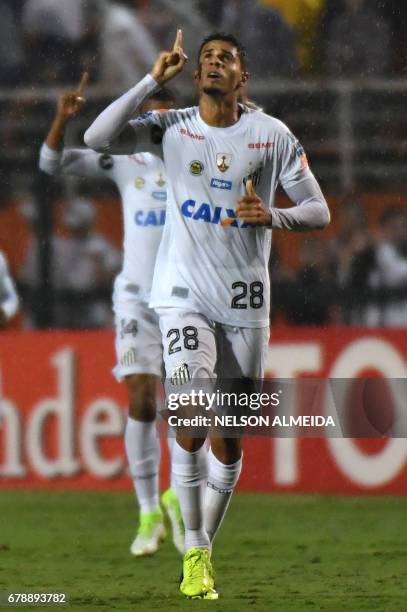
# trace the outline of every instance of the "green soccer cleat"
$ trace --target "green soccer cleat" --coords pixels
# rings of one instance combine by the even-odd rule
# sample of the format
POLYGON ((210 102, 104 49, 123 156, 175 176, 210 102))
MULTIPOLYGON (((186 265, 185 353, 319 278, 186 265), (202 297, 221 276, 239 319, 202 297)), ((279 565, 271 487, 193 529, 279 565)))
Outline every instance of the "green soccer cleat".
POLYGON ((181 593, 190 599, 203 599, 214 600, 218 599, 218 594, 215 588, 214 581, 213 571, 210 559, 210 552, 206 549, 192 547, 185 553, 183 563, 183 578, 180 587, 181 593))
POLYGON ((140 513, 140 525, 136 536, 130 548, 131 554, 137 557, 151 555, 157 551, 161 543, 165 538, 166 534, 164 524, 164 519, 163 514, 160 508, 148 513, 140 513))
POLYGON ((173 538, 173 542, 175 547, 182 556, 184 553, 184 549, 185 531, 180 508, 178 498, 174 490, 170 488, 161 495, 161 503, 169 519, 171 526, 173 538))

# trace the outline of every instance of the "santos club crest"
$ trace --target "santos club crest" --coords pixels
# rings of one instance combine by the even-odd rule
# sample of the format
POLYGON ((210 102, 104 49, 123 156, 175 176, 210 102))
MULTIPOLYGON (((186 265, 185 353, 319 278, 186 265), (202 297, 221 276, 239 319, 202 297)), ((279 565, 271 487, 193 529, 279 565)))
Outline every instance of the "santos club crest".
POLYGON ((226 153, 218 153, 216 158, 216 162, 218 169, 222 172, 226 172, 229 168, 231 164, 232 160, 232 154, 226 153))

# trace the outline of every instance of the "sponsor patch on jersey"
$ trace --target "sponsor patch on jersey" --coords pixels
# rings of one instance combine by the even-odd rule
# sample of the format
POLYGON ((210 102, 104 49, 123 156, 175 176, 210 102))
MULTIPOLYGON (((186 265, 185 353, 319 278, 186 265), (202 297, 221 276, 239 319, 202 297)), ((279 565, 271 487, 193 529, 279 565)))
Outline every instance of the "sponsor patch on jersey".
POLYGON ((186 299, 187 298, 189 293, 189 289, 184 287, 174 286, 173 286, 171 294, 173 296, 186 299))
POLYGON ((241 222, 236 216, 235 209, 226 208, 219 206, 212 207, 209 203, 203 203, 198 206, 195 200, 189 199, 184 202, 181 207, 181 211, 184 216, 195 221, 202 221, 206 223, 219 224, 226 219, 234 219, 228 226, 243 229, 250 227, 247 223, 241 222))
POLYGON ((102 154, 99 158, 99 166, 104 170, 109 170, 113 167, 114 163, 112 156, 107 154, 102 154))
POLYGON ((140 210, 136 211, 135 216, 135 221, 136 225, 144 227, 151 226, 164 226, 165 222, 166 209, 152 210, 144 211, 146 210, 140 210))
POLYGON ((141 189, 143 188, 145 184, 145 180, 141 177, 136 177, 135 182, 135 186, 137 189, 141 189))
POLYGON ((217 153, 216 160, 216 164, 218 168, 221 172, 226 172, 229 168, 232 162, 232 158, 233 158, 232 154, 226 153, 217 153))
POLYGON ((200 176, 204 170, 204 166, 202 162, 198 160, 193 160, 190 164, 190 171, 192 175, 196 176, 200 176))
POLYGON ((274 146, 274 142, 273 141, 269 141, 267 142, 263 142, 249 143, 248 146, 249 149, 268 149, 274 146))
POLYGON ((153 191, 152 194, 151 194, 154 199, 161 201, 166 201, 167 197, 167 192, 165 191, 153 191))
POLYGON ((155 180, 156 185, 159 187, 163 187, 166 183, 166 181, 162 173, 159 172, 156 179, 155 180))
POLYGON ((206 139, 205 138, 203 135, 191 133, 188 129, 185 128, 181 128, 180 131, 181 134, 187 136, 192 139, 201 141, 206 139))
POLYGON ((130 335, 133 337, 137 336, 138 330, 138 324, 137 320, 131 319, 132 320, 121 319, 120 328, 121 326, 120 335, 123 340, 125 336, 126 335, 130 335))
POLYGON ((149 120, 153 115, 153 111, 147 111, 142 114, 138 116, 135 120, 135 122, 141 125, 147 124, 149 120))
POLYGON ((296 137, 291 133, 290 132, 289 136, 293 144, 294 149, 297 157, 299 158, 300 162, 300 170, 301 172, 308 168, 308 160, 305 151, 303 147, 296 137))
POLYGON ((191 377, 188 365, 184 362, 174 367, 171 377, 171 384, 175 386, 181 386, 185 384, 190 381, 191 381, 191 377))
POLYGON ((232 182, 230 181, 223 180, 221 179, 213 178, 212 177, 210 186, 213 188, 216 188, 224 190, 231 190, 232 186, 232 182))

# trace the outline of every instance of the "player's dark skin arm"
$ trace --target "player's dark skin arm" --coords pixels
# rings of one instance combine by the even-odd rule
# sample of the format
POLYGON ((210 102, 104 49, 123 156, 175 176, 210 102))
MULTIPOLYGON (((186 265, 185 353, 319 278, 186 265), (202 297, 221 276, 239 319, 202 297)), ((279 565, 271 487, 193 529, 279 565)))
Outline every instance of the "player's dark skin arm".
POLYGON ((81 80, 77 89, 63 94, 58 99, 57 111, 49 132, 45 141, 49 148, 55 151, 59 151, 63 150, 65 129, 68 123, 82 108, 85 103, 85 98, 83 97, 84 91, 88 81, 89 76, 86 71, 82 76, 81 80))

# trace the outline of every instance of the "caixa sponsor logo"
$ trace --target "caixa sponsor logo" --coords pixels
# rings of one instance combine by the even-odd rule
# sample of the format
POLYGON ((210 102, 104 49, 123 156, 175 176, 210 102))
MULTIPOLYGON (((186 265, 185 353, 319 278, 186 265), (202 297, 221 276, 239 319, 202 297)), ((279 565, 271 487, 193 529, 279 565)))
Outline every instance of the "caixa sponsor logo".
POLYGON ((198 221, 202 221, 206 223, 220 224, 222 220, 229 218, 236 218, 228 227, 246 228, 250 226, 246 223, 242 223, 236 217, 235 211, 232 209, 219 206, 214 206, 207 203, 197 204, 195 200, 189 199, 184 202, 181 207, 181 212, 186 217, 198 221))
POLYGON ((145 227, 148 226, 163 226, 165 223, 166 209, 159 209, 157 210, 150 210, 146 211, 144 210, 140 210, 136 211, 135 216, 135 221, 136 225, 145 227))

